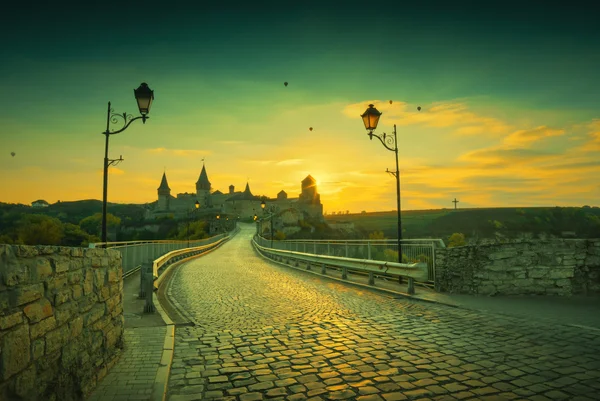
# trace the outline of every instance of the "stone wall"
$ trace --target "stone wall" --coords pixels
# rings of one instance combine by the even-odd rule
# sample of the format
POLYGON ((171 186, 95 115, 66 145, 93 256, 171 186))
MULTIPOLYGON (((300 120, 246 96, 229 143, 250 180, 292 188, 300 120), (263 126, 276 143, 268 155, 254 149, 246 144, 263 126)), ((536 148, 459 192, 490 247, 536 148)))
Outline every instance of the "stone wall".
POLYGON ((495 295, 523 295, 527 294, 568 296, 576 294, 600 293, 600 239, 551 239, 549 240, 520 240, 511 242, 440 249, 436 249, 436 290, 444 292, 470 294, 495 295))
POLYGON ((0 400, 81 400, 92 391, 98 380, 102 379, 115 362, 121 351, 124 320, 122 305, 122 270, 120 253, 113 250, 42 246, 0 245, 0 400))

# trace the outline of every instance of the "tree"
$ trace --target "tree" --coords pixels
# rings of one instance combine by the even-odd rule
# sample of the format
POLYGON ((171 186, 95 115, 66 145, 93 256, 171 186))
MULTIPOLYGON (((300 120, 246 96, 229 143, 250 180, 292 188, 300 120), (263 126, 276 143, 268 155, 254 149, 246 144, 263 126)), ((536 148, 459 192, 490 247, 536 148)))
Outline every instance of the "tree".
MULTIPOLYGON (((79 226, 89 234, 95 235, 100 233, 102 221, 102 213, 97 213, 83 219, 79 222, 79 226)), ((106 218, 107 222, 107 227, 119 227, 121 223, 121 219, 107 212, 106 218)))
POLYGON ((385 239, 385 237, 383 231, 376 231, 369 233, 369 239, 372 240, 376 240, 385 239))
POLYGON ((74 247, 87 246, 90 241, 90 234, 84 231, 77 225, 69 223, 65 223, 63 226, 64 230, 64 236, 61 242, 61 245, 66 246, 74 247))
POLYGON ((466 245, 465 235, 462 233, 454 233, 449 237, 449 241, 448 246, 450 249, 451 247, 464 246, 466 245))
POLYGON ((28 245, 60 245, 64 235, 64 228, 62 224, 58 219, 44 215, 38 214, 29 214, 22 217, 17 228, 17 234, 19 242, 28 245))

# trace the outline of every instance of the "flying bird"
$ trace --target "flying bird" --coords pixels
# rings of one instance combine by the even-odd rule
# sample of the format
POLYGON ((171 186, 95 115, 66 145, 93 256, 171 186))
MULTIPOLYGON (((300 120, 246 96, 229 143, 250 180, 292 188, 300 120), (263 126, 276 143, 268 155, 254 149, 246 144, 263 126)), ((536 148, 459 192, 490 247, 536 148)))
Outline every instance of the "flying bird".
POLYGON ((394 102, 391 100, 389 100, 389 103, 392 104, 394 102))
POLYGON ((418 106, 417 109, 419 112, 421 110, 421 106, 418 106))
POLYGON ((313 131, 313 127, 310 127, 309 130, 312 131, 313 131))
POLYGON ((288 82, 284 82, 284 84, 287 88, 288 85, 288 82))
POLYGON ((13 157, 17 154, 15 152, 11 152, 11 156, 13 157))

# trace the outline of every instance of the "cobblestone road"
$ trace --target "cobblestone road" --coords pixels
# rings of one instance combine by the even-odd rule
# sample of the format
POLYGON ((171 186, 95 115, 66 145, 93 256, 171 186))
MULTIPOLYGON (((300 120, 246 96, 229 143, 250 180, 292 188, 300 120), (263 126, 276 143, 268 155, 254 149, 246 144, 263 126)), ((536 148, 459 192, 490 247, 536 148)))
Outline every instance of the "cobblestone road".
POLYGON ((390 401, 411 399, 452 400, 600 400, 600 333, 566 326, 555 326, 545 321, 509 317, 390 297, 337 283, 265 261, 254 253, 249 242, 254 228, 246 226, 237 236, 218 250, 180 267, 170 283, 173 297, 193 317, 196 327, 177 327, 175 352, 169 384, 170 401, 213 399, 249 401, 260 400, 331 400, 390 401))

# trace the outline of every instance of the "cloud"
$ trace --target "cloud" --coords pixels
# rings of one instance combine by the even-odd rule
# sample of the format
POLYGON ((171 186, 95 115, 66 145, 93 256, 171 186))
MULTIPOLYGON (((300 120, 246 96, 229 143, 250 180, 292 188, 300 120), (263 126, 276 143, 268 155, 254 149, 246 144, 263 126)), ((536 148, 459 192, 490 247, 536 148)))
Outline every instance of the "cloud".
POLYGON ((536 142, 545 138, 556 136, 560 136, 565 134, 565 129, 552 129, 545 126, 541 126, 536 128, 527 130, 520 130, 512 133, 504 138, 504 144, 508 146, 513 146, 517 147, 528 146, 536 142))
POLYGON ((508 148, 501 146, 498 146, 471 151, 459 156, 458 161, 477 162, 484 164, 491 164, 499 166, 514 163, 531 162, 535 160, 545 160, 553 157, 557 154, 548 153, 531 149, 517 148, 508 148))
POLYGON ((281 166, 296 165, 301 164, 305 161, 302 159, 285 159, 287 160, 282 160, 275 163, 276 165, 281 166))
POLYGON ((588 141, 577 150, 585 152, 600 152, 600 119, 596 119, 587 125, 588 131, 587 135, 588 141))
POLYGON ((405 102, 395 102, 391 105, 387 102, 376 101, 363 102, 346 106, 342 113, 353 119, 365 112, 367 104, 373 104, 389 120, 387 124, 391 123, 402 126, 419 124, 427 127, 442 128, 455 128, 454 133, 458 135, 480 135, 485 134, 495 136, 504 134, 513 129, 510 125, 496 118, 479 115, 469 110, 467 104, 462 102, 441 102, 419 105, 422 107, 421 112, 417 110, 418 105, 409 104, 405 102))
POLYGON ((155 154, 169 154, 179 156, 189 157, 193 157, 206 156, 212 154, 211 150, 205 150, 183 149, 170 149, 162 147, 158 147, 160 148, 146 149, 147 152, 155 154))

